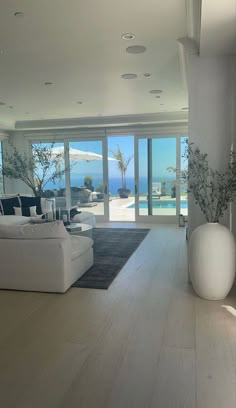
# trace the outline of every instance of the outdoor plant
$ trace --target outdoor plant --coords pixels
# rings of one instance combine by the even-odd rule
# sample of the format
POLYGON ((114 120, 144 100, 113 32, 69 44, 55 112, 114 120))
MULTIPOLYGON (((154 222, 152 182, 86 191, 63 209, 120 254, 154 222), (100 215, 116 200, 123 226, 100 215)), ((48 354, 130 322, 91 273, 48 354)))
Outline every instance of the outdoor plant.
POLYGON ((93 179, 93 177, 91 176, 85 176, 84 179, 84 187, 85 185, 88 189, 92 189, 93 179))
POLYGON ((63 162, 64 155, 61 153, 55 154, 53 153, 54 143, 46 146, 40 143, 32 145, 32 154, 28 156, 24 153, 20 153, 13 145, 10 145, 10 151, 4 153, 4 162, 2 165, 2 174, 11 179, 15 179, 23 181, 32 191, 35 196, 42 196, 45 186, 50 182, 55 183, 56 180, 61 178, 65 173, 66 169, 60 167, 63 162))
POLYGON ((223 172, 220 172, 209 167, 208 156, 206 153, 201 153, 200 149, 191 143, 186 143, 185 157, 188 161, 188 169, 182 177, 187 181, 188 186, 188 190, 193 196, 196 202, 199 206, 205 217, 208 222, 217 223, 223 215, 234 198, 236 191, 236 152, 231 152, 230 160, 223 172))
POLYGON ((129 156, 130 157, 125 157, 124 153, 121 150, 119 145, 117 145, 117 151, 111 150, 111 152, 116 160, 117 160, 117 166, 119 170, 121 175, 122 187, 123 189, 127 189, 126 182, 126 172, 131 161, 133 157, 133 155, 129 156))

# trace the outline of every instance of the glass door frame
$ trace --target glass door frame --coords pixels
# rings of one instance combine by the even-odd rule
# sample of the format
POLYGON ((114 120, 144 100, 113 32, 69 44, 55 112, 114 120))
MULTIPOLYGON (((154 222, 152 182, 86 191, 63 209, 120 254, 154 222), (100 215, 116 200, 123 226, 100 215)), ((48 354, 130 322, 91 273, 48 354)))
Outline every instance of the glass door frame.
MULTIPOLYGON (((150 134, 140 133, 135 135, 135 145, 134 149, 135 163, 135 218, 136 222, 146 223, 150 223, 154 221, 156 223, 165 223, 178 224, 179 217, 180 211, 180 187, 181 183, 180 181, 181 159, 181 138, 186 135, 183 134, 187 132, 178 133, 173 130, 167 134, 159 132, 158 133, 154 131, 150 134), (151 215, 153 214, 145 215, 140 215, 139 212, 139 154, 139 140, 142 139, 152 140, 155 139, 162 139, 165 138, 176 138, 176 215, 151 215)), ((149 151, 149 155, 152 161, 152 144, 150 144, 149 151)), ((148 180, 148 185, 150 186, 152 180, 148 180)), ((148 195, 150 198, 151 196, 149 193, 148 195)), ((149 162, 148 165, 152 165, 149 162)), ((150 202, 149 207, 150 209, 150 202)), ((150 187, 149 190, 150 193, 150 187)))

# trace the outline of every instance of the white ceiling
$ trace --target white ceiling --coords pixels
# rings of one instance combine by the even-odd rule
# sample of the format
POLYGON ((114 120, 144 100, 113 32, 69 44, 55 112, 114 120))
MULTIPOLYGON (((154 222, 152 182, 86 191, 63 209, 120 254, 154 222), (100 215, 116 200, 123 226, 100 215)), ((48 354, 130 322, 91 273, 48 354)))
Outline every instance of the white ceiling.
POLYGON ((43 0, 8 0, 1 3, 0 14, 0 101, 7 104, 0 107, 0 127, 13 129, 16 121, 95 117, 101 116, 127 115, 165 112, 179 112, 187 106, 187 94, 183 84, 178 50, 177 39, 187 35, 186 0, 43 0), (145 53, 137 55, 128 54, 125 48, 132 45, 143 45, 148 48, 145 53), (135 39, 131 41, 122 40, 121 35, 128 32, 135 33, 135 39), (125 73, 135 73, 139 76, 133 80, 125 80, 120 77, 125 73), (158 98, 148 92, 153 89, 163 89, 162 97, 158 98), (14 13, 19 11, 24 13, 24 18, 15 18, 14 13), (45 81, 52 81, 53 85, 46 87, 45 81), (145 78, 143 73, 152 73, 151 77, 145 78), (80 106, 77 101, 84 102, 80 106))

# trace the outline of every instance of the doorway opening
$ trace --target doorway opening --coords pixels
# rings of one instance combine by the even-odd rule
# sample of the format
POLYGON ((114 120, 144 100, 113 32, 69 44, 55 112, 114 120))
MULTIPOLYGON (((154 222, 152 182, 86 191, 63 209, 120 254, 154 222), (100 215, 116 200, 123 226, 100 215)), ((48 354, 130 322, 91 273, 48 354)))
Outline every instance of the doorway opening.
POLYGON ((134 206, 135 200, 135 187, 134 164, 134 135, 110 135, 107 140, 108 146, 108 155, 114 158, 116 161, 108 161, 108 175, 109 197, 109 221, 131 222, 135 222, 135 210, 134 206))

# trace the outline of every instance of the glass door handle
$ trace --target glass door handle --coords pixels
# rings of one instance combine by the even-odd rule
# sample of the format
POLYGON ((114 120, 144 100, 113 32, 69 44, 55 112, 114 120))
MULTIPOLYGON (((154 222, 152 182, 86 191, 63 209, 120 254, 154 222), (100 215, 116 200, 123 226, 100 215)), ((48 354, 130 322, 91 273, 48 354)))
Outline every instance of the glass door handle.
POLYGON ((106 185, 104 188, 104 194, 107 194, 108 190, 106 185))

